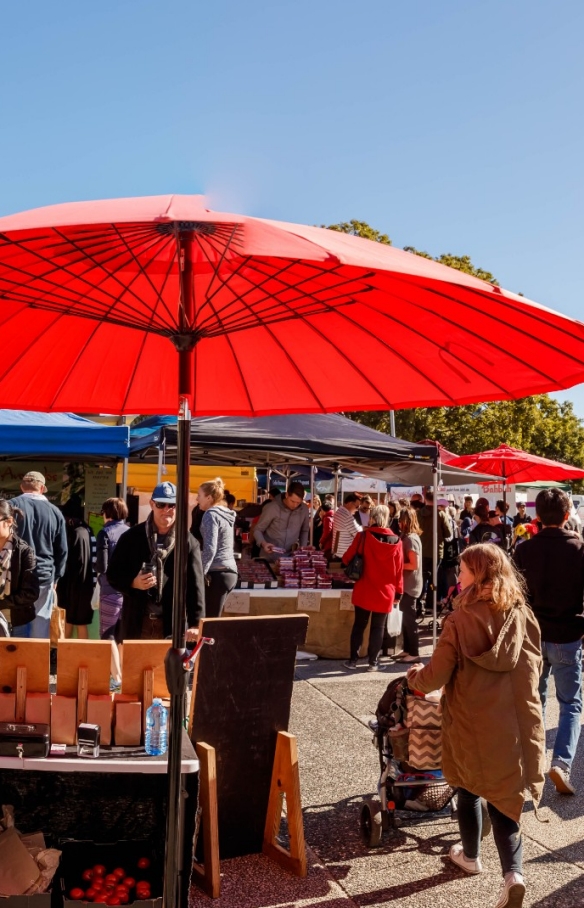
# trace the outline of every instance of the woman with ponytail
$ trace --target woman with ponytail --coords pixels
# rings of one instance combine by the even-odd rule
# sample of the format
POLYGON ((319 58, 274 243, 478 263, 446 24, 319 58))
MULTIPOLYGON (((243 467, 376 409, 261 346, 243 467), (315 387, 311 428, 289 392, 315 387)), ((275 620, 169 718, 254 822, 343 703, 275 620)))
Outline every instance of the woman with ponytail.
POLYGON ((228 507, 224 485, 220 478, 202 483, 198 491, 197 499, 198 505, 203 513, 200 530, 203 541, 202 560, 206 583, 205 592, 206 617, 220 617, 228 593, 235 587, 237 579, 237 569, 234 556, 234 529, 236 512, 228 507))

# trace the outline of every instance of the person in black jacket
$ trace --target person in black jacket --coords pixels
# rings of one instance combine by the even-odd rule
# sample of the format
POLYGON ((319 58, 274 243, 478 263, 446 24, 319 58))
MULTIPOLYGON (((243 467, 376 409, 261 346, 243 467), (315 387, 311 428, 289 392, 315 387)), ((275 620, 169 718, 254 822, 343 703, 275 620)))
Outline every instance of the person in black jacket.
MULTIPOLYGON (((21 516, 21 512, 4 499, 0 499, 0 609, 8 611, 11 625, 18 627, 26 624, 35 618, 35 609, 34 604, 39 595, 39 582, 36 570, 36 557, 32 548, 17 536, 15 529, 15 516, 21 516)), ((6 636, 6 627, 3 621, 0 636, 6 636)))
POLYGON ((570 780, 570 771, 579 739, 582 708, 582 637, 584 633, 584 542, 565 527, 570 514, 570 502, 566 493, 556 488, 541 490, 536 499, 536 513, 543 526, 542 530, 516 548, 515 563, 525 578, 528 590, 528 599, 541 628, 543 665, 540 683, 540 694, 545 715, 549 676, 553 674, 560 711, 549 776, 558 791, 563 794, 574 794, 575 790, 570 780))
MULTIPOLYGON (((175 522, 176 488, 171 482, 162 482, 154 490, 150 502, 151 512, 146 521, 131 528, 120 537, 108 567, 106 577, 111 586, 123 594, 121 618, 120 639, 163 639, 172 635, 172 607, 175 560, 175 522)), ((189 533, 188 540, 187 585, 186 596, 187 639, 193 639, 200 619, 205 615, 204 580, 199 542, 189 533)))

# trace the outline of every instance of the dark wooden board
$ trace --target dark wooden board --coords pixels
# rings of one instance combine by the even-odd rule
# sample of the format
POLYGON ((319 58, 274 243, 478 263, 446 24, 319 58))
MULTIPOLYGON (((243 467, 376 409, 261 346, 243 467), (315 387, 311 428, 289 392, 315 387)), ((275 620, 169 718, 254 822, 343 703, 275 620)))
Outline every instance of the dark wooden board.
POLYGON ((191 707, 191 738, 193 742, 205 742, 216 749, 220 851, 220 857, 224 859, 261 852, 277 733, 288 730, 296 651, 304 642, 308 625, 308 615, 252 616, 203 620, 200 634, 215 638, 215 645, 203 647, 196 666, 191 707))

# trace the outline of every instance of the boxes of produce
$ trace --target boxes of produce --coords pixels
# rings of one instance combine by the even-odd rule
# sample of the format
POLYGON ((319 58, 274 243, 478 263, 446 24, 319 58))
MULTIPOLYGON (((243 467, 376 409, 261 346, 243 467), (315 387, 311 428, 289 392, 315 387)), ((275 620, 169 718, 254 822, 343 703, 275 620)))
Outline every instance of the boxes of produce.
POLYGON ((133 905, 139 908, 159 908, 162 904, 162 866, 148 841, 121 841, 116 843, 100 844, 89 841, 67 840, 62 842, 61 873, 60 883, 65 908, 87 908, 87 902, 113 906, 133 905))
POLYGON ((258 559, 254 560, 241 560, 238 564, 238 579, 236 587, 242 589, 270 589, 278 587, 277 579, 268 562, 258 559))

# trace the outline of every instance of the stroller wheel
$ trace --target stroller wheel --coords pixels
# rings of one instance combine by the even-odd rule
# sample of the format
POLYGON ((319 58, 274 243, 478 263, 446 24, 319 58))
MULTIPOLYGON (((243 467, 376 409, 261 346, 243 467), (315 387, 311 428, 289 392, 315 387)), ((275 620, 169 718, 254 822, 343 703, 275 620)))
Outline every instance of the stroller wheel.
POLYGON ((360 828, 362 837, 366 845, 371 848, 378 847, 381 843, 383 829, 382 818, 379 802, 367 801, 362 806, 360 818, 360 828))

